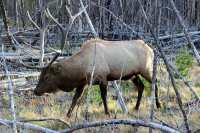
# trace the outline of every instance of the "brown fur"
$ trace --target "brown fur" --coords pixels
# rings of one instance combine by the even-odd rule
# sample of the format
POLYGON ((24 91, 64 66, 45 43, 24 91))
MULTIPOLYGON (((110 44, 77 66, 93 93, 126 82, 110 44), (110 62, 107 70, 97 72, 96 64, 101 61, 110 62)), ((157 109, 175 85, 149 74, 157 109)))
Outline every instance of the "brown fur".
MULTIPOLYGON (((76 88, 76 92, 69 110, 67 116, 70 116, 72 111, 76 104, 79 100, 83 93, 85 85, 89 84, 94 62, 94 56, 95 58, 94 83, 99 84, 102 98, 106 114, 109 114, 106 98, 107 96, 107 89, 108 81, 117 80, 121 79, 124 80, 132 79, 133 83, 137 86, 138 90, 138 98, 137 103, 135 108, 138 110, 144 87, 144 86, 140 79, 137 75, 140 74, 151 83, 153 56, 154 58, 153 50, 141 40, 123 41, 107 41, 99 39, 92 39, 85 42, 82 47, 80 51, 76 54, 67 59, 61 61, 50 66, 42 71, 40 77, 39 82, 34 92, 37 95, 42 95, 43 93, 47 93, 54 92, 58 90, 62 90, 67 92, 71 91, 76 88)), ((160 106, 157 97, 156 99, 157 106, 160 106)))

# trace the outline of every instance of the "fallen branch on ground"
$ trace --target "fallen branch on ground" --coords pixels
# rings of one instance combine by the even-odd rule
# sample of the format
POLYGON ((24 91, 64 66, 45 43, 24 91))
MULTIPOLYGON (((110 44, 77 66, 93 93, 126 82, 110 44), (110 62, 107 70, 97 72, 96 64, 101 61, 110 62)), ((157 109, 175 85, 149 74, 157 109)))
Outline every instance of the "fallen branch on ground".
POLYGON ((23 123, 30 122, 37 122, 50 121, 55 121, 60 122, 69 127, 70 127, 70 124, 60 119, 50 118, 41 118, 37 119, 30 119, 20 120, 20 122, 25 122, 23 123))
POLYGON ((76 130, 78 130, 86 128, 102 126, 115 125, 121 124, 124 125, 141 126, 146 127, 150 127, 154 129, 158 129, 164 132, 173 133, 178 133, 180 132, 175 129, 159 124, 160 123, 151 122, 143 120, 124 119, 111 119, 109 120, 105 120, 97 121, 89 123, 84 123, 76 125, 71 128, 66 129, 61 131, 61 133, 70 133, 76 130))
MULTIPOLYGON (((48 133, 58 133, 58 132, 47 128, 36 125, 30 124, 30 123, 16 122, 17 127, 18 126, 21 126, 25 128, 34 130, 43 132, 48 133)), ((0 119, 0 126, 3 122, 4 124, 2 125, 8 124, 6 125, 12 126, 13 125, 13 121, 10 120, 0 119)))

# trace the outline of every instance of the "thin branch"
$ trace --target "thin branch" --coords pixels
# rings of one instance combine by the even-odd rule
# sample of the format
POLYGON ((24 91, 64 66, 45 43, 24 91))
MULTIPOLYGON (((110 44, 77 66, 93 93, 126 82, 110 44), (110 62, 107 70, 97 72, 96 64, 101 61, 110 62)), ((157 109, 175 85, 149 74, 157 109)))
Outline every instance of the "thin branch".
POLYGON ((128 109, 126 105, 123 97, 119 87, 116 81, 114 81, 113 80, 112 85, 116 90, 117 95, 119 104, 120 104, 122 110, 126 115, 128 113, 128 109))
POLYGON ((65 122, 66 121, 60 120, 62 119, 48 118, 41 118, 37 119, 30 119, 26 120, 28 119, 23 120, 19 120, 19 122, 25 122, 23 123, 31 122, 35 122, 48 121, 56 121, 60 122, 69 127, 70 127, 70 124, 65 122))
POLYGON ((54 22, 55 23, 59 26, 60 29, 64 30, 65 28, 59 23, 55 17, 53 17, 53 16, 50 12, 48 8, 45 10, 45 12, 48 18, 49 16, 54 22))
POLYGON ((66 4, 66 9, 71 19, 73 18, 73 16, 68 6, 66 4))
MULTIPOLYGON (((85 13, 86 18, 91 29, 93 34, 94 34, 95 37, 99 37, 98 36, 97 32, 96 32, 91 20, 89 17, 89 16, 86 10, 84 10, 84 15, 85 13)), ((81 8, 84 8, 84 5, 82 0, 80 0, 81 8)))
POLYGON ((34 26, 39 30, 40 30, 40 28, 36 23, 36 21, 35 23, 29 13, 29 11, 27 11, 27 14, 29 19, 34 26))
POLYGON ((159 124, 160 123, 151 122, 143 120, 124 119, 111 119, 109 120, 96 121, 94 122, 88 123, 84 123, 76 125, 69 129, 64 129, 66 130, 61 131, 61 133, 70 133, 74 131, 86 128, 96 127, 100 126, 119 125, 119 124, 124 125, 141 126, 146 127, 151 127, 151 128, 160 130, 164 132, 171 133, 178 133, 180 132, 175 129, 159 124))

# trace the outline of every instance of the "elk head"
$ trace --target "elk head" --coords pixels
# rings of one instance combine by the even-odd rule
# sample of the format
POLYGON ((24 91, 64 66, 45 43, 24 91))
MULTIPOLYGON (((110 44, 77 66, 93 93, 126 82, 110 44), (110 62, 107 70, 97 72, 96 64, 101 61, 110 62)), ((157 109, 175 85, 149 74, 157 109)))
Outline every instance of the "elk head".
POLYGON ((55 92, 59 89, 59 85, 61 80, 58 78, 61 76, 57 76, 60 74, 61 70, 61 65, 59 63, 53 64, 52 64, 59 55, 57 54, 49 64, 47 67, 42 68, 41 73, 39 79, 39 81, 34 91, 34 94, 38 96, 40 96, 45 93, 48 93, 55 92))
POLYGON ((57 53, 52 59, 50 63, 42 67, 36 66, 31 66, 24 64, 20 59, 20 63, 25 67, 32 69, 36 69, 41 70, 41 75, 40 73, 39 81, 34 91, 34 94, 40 96, 44 93, 47 92, 47 93, 54 92, 58 89, 58 86, 57 86, 59 79, 57 75, 60 73, 61 69, 61 65, 58 63, 53 64, 54 61, 59 57, 60 53, 57 53))

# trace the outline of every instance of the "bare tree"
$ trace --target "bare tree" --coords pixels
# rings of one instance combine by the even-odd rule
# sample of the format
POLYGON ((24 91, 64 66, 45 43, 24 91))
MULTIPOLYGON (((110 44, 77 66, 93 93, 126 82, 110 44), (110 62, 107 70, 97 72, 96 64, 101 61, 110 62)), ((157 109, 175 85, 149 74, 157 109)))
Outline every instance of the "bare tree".
POLYGON ((159 44, 159 40, 157 36, 156 38, 155 32, 154 34, 153 28, 152 28, 148 18, 141 2, 141 0, 138 0, 138 4, 139 3, 144 17, 148 26, 153 37, 157 48, 160 53, 162 58, 163 58, 165 64, 171 80, 171 82, 173 86, 176 96, 178 104, 182 113, 185 124, 186 130, 187 132, 191 132, 189 126, 187 116, 185 110, 183 108, 181 97, 176 85, 175 80, 173 76, 173 74, 172 70, 171 70, 167 59, 163 51, 162 50, 161 46, 159 44))

